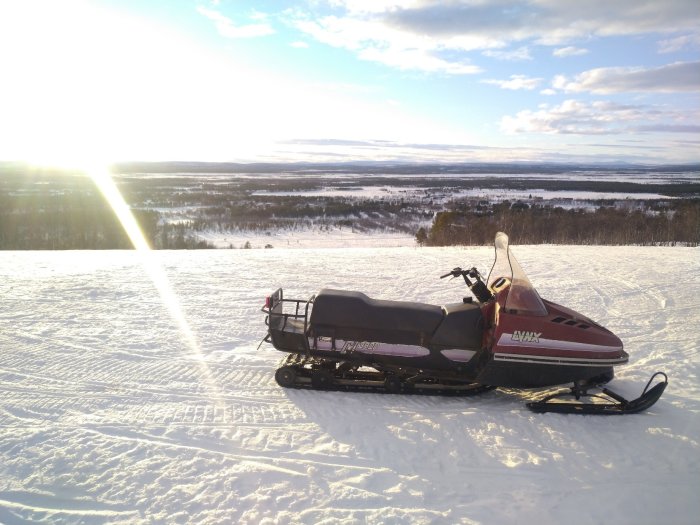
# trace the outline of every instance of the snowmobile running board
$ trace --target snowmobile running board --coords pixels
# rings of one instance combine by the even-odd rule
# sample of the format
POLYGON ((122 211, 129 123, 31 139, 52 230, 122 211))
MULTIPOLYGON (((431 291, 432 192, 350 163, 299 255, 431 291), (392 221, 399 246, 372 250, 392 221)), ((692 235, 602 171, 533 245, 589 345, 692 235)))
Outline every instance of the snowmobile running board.
POLYGON ((528 403, 527 407, 534 412, 541 413, 549 412, 566 414, 611 415, 621 415, 641 412, 646 410, 656 403, 664 391, 668 383, 668 378, 664 372, 656 372, 650 379, 640 397, 630 401, 611 390, 603 387, 600 394, 589 394, 587 390, 592 386, 575 386, 566 391, 559 391, 546 397, 539 401, 528 403), (558 398, 572 396, 578 400, 583 397, 601 399, 608 401, 600 403, 566 402, 552 401, 558 398), (649 389, 650 385, 657 376, 662 376, 663 380, 649 389))
POLYGON ((342 363, 330 360, 304 357, 297 354, 291 354, 283 360, 275 374, 275 379, 280 386, 287 388, 350 392, 450 396, 470 396, 480 394, 494 389, 497 387, 477 383, 459 382, 441 382, 431 378, 418 376, 404 380, 393 374, 370 369, 360 370, 352 368, 345 368, 342 363))

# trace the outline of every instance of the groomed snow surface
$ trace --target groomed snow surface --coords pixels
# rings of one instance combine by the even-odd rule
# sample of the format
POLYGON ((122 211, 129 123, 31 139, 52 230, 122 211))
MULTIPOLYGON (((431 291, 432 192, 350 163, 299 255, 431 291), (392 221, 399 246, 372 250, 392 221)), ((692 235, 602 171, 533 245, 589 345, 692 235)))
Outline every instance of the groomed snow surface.
POLYGON ((489 269, 494 251, 489 248, 286 249, 159 252, 152 254, 172 286, 174 296, 167 291, 153 266, 135 252, 3 252, 0 256, 0 523, 258 523, 605 524, 696 524, 700 515, 700 357, 700 251, 696 248, 514 246, 514 251, 543 297, 564 304, 604 324, 623 338, 631 363, 619 368, 613 384, 622 394, 636 398, 653 371, 666 370, 671 382, 660 402, 644 414, 615 417, 532 414, 523 405, 543 393, 499 389, 471 399, 283 390, 272 377, 282 354, 268 345, 256 348, 265 331, 261 309, 265 296, 283 285, 287 297, 307 297, 324 286, 362 290, 375 297, 443 303, 458 301, 465 292, 463 283, 437 278, 457 265, 489 269), (172 299, 180 299, 182 317, 172 299))

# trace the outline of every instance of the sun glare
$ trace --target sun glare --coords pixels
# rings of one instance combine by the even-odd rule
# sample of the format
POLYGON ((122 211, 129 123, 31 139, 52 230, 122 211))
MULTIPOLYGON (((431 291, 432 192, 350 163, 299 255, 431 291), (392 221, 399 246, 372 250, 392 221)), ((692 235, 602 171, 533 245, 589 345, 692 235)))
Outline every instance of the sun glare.
MULTIPOLYGON (((220 391, 206 363, 196 336, 185 316, 179 300, 161 264, 149 245, 138 223, 113 179, 109 168, 106 164, 92 163, 91 165, 77 168, 92 180, 115 214, 131 242, 147 275, 153 284, 164 306, 177 325, 179 330, 196 360, 206 385, 212 394, 212 398, 216 404, 218 409, 223 410, 220 391)), ((47 164, 42 163, 44 167, 76 169, 74 164, 54 162, 47 164)))
POLYGON ((107 167, 89 168, 87 173, 93 181, 114 212, 129 238, 132 244, 137 251, 146 252, 150 250, 148 243, 140 228, 138 223, 113 180, 110 174, 107 167))

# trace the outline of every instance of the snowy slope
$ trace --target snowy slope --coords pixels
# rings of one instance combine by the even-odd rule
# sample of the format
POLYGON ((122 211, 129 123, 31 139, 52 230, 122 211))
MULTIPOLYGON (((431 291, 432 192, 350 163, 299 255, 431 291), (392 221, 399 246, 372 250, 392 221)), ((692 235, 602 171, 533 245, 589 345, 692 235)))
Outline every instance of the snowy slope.
POLYGON ((632 359, 620 369, 614 383, 620 392, 636 398, 652 371, 667 371, 671 384, 658 404, 645 414, 621 417, 534 415, 523 404, 540 393, 496 390, 474 399, 283 391, 272 378, 281 354, 268 346, 255 349, 264 332, 262 306, 264 296, 282 285, 288 297, 305 297, 325 286, 358 289, 380 298, 450 302, 464 295, 463 284, 437 277, 455 266, 477 265, 485 273, 491 265, 491 248, 413 249, 241 250, 156 253, 199 345, 189 344, 185 329, 173 320, 174 305, 166 308, 136 252, 3 252, 0 259, 0 522, 171 523, 631 523, 696 523, 700 514, 700 356, 700 250, 692 248, 586 247, 515 247, 514 251, 543 297, 565 304, 605 324, 621 337, 632 359))

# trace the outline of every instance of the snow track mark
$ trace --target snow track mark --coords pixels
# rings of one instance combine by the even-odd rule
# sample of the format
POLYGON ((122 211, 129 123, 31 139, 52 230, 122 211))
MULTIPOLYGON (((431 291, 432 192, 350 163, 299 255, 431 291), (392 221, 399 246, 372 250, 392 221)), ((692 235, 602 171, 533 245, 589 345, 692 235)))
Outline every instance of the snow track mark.
POLYGON ((264 296, 280 286, 293 283, 289 297, 305 296, 325 286, 359 289, 377 298, 419 300, 439 304, 463 296, 462 285, 438 280, 441 269, 472 263, 487 271, 492 249, 428 249, 283 251, 277 250, 161 253, 168 274, 202 348, 200 357, 185 342, 132 253, 0 253, 0 326, 0 522, 142 523, 161 522, 222 523, 412 522, 423 523, 601 522, 622 517, 631 522, 666 522, 700 514, 693 483, 700 475, 698 443, 700 404, 699 337, 690 327, 698 326, 698 283, 687 278, 700 274, 698 250, 661 248, 515 247, 542 296, 572 307, 620 333, 630 354, 630 364, 620 368, 614 383, 625 395, 636 396, 657 366, 670 374, 670 387, 651 412, 622 419, 530 414, 522 404, 540 393, 499 390, 468 399, 282 390, 274 381, 274 371, 282 355, 266 346, 256 349, 264 330, 260 308, 264 296), (654 483, 637 482, 654 471, 654 483), (397 267, 406 268, 399 279, 393 278, 397 267), (357 271, 372 263, 372 274, 357 271))

